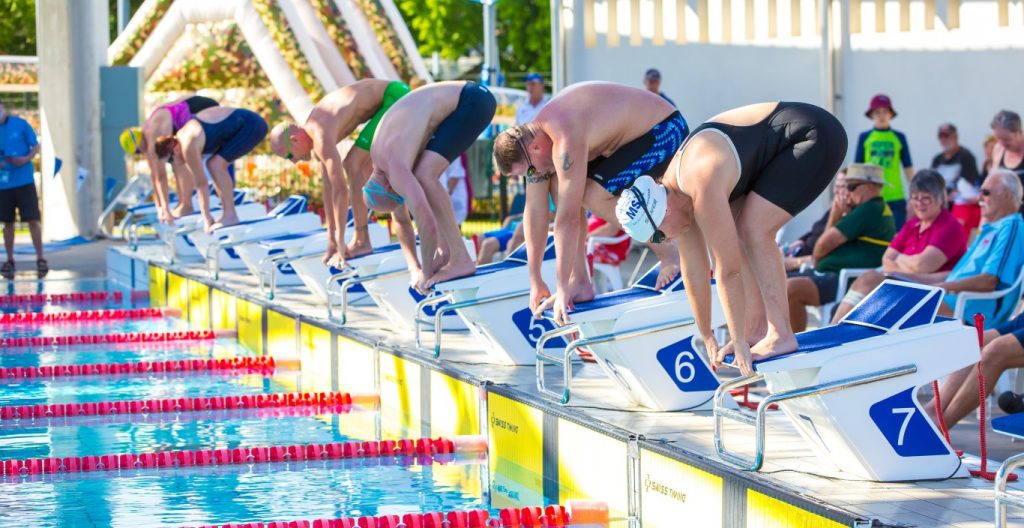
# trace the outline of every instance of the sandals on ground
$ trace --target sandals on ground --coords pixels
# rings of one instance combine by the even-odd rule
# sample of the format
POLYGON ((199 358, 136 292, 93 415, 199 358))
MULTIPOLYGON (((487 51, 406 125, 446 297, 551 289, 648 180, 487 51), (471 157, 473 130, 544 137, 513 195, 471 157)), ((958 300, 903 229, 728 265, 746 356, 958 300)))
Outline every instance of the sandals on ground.
POLYGON ((0 265, 0 274, 6 279, 13 279, 15 274, 15 264, 13 260, 9 260, 0 265))
POLYGON ((44 277, 48 274, 49 270, 48 263, 45 259, 37 259, 37 273, 40 278, 44 277))

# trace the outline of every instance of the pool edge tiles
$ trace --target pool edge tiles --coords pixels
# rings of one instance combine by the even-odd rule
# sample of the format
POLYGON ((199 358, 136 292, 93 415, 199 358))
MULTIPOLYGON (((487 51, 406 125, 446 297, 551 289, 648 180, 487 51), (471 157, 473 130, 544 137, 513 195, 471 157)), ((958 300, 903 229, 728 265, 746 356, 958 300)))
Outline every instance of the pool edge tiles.
MULTIPOLYGON (((275 312, 299 322, 295 347, 303 349, 303 325, 308 324, 332 333, 330 352, 332 375, 339 389, 355 392, 372 385, 381 393, 382 413, 389 413, 424 436, 455 422, 445 414, 443 401, 467 407, 456 410, 461 420, 474 411, 466 399, 475 391, 483 391, 476 405, 483 434, 488 435, 492 506, 496 508, 558 501, 563 497, 614 493, 615 497, 601 497, 619 511, 625 495, 631 514, 652 517, 642 525, 658 528, 659 505, 649 494, 659 492, 678 499, 682 493, 698 508, 705 509, 705 497, 716 497, 715 504, 721 514, 720 526, 732 528, 769 528, 773 519, 790 517, 808 527, 853 526, 864 518, 834 505, 809 498, 767 475, 744 473, 719 461, 688 450, 686 445, 646 441, 640 433, 631 432, 582 410, 554 405, 528 389, 492 383, 486 374, 474 374, 454 363, 433 358, 401 344, 323 319, 320 312, 305 308, 299 295, 281 295, 273 302, 259 296, 252 287, 232 287, 174 266, 170 268, 233 295, 238 306, 239 341, 255 344, 255 351, 272 351, 268 343, 268 314, 275 312), (600 457, 618 457, 625 451, 624 461, 606 472, 596 471, 606 488, 582 480, 594 478, 594 469, 578 467, 583 463, 593 465, 594 456, 581 458, 570 452, 560 461, 559 453, 573 448, 573 440, 602 445, 600 457), (650 464, 662 460, 647 453, 652 452, 675 462, 678 466, 663 476, 654 468, 644 474, 644 454, 650 464), (643 478, 649 475, 652 481, 646 505, 641 498, 645 492, 643 478), (618 481, 626 470, 630 482, 618 481), (759 500, 761 496, 773 498, 776 502, 759 500), (565 432, 566 438, 560 442, 558 433, 565 432), (613 490, 617 480, 622 491, 613 490)), ((714 526, 718 516, 710 515, 708 526, 714 526)), ((322 356, 314 362, 321 366, 322 356)))
POLYGON ((162 307, 167 306, 167 273, 166 269, 160 267, 149 263, 148 267, 149 297, 151 306, 158 307, 162 307))
POLYGON ((212 324, 212 316, 210 299, 211 289, 208 285, 194 280, 188 280, 189 304, 189 309, 187 317, 191 328, 198 329, 210 329, 212 324))

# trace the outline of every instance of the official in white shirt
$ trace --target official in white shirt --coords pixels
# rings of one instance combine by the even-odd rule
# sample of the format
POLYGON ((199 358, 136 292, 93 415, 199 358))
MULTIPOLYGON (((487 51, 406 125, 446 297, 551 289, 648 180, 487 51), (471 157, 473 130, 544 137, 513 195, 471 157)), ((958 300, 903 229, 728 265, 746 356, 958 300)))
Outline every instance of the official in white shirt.
POLYGON ((516 106, 516 126, 531 122, 551 98, 545 94, 544 80, 542 76, 536 73, 532 73, 525 78, 525 86, 529 96, 528 100, 516 106))

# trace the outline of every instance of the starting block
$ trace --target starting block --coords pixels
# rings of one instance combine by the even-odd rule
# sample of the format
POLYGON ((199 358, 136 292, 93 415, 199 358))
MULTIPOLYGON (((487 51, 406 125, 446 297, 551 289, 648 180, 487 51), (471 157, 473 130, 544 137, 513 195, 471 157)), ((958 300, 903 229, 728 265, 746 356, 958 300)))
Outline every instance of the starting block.
MULTIPOLYGON (((347 322, 347 308, 349 304, 349 294, 355 288, 362 287, 391 323, 400 329, 414 332, 418 304, 426 298, 410 286, 410 275, 405 257, 401 250, 400 244, 396 243, 376 249, 373 253, 347 261, 351 267, 329 277, 326 284, 328 318, 333 320, 333 299, 340 294, 341 300, 341 325, 347 322)), ((453 311, 444 317, 443 330, 467 330, 466 326, 453 311)), ((475 258, 475 248, 472 241, 463 239, 466 248, 471 258, 475 258)))
MULTIPOLYGON (((308 282, 298 273, 296 261, 303 261, 305 273, 313 276, 312 281, 320 290, 324 287, 329 276, 338 271, 322 263, 322 258, 328 247, 327 229, 320 229, 304 233, 290 234, 263 240, 255 244, 246 244, 239 246, 237 250, 249 268, 258 278, 261 292, 265 292, 270 300, 274 298, 277 286, 294 286, 308 282)), ((385 227, 376 222, 369 222, 368 227, 370 243, 373 248, 385 246, 390 242, 390 235, 385 227)), ((349 242, 355 236, 354 223, 350 217, 345 234, 345 243, 349 242)))
MULTIPOLYGON (((168 241, 177 231, 186 229, 190 230, 194 229, 197 222, 201 225, 203 217, 198 212, 178 218, 170 225, 160 223, 155 203, 148 202, 129 209, 121 224, 122 237, 132 249, 137 248, 141 237, 139 233, 140 227, 151 226, 156 232, 157 239, 164 241, 174 248, 174 244, 168 241)), ((243 205, 253 203, 249 200, 247 191, 241 190, 235 190, 233 198, 234 202, 241 218, 243 205)), ((185 244, 183 248, 184 257, 199 257, 193 246, 185 244)), ((210 211, 220 211, 220 199, 214 200, 216 195, 211 195, 210 211)), ((194 210, 198 211, 198 200, 194 193, 192 200, 194 210)), ((253 208, 246 213, 262 215, 265 210, 256 212, 253 208)), ((171 200, 177 200, 176 194, 172 193, 171 200)))
MULTIPOLYGON (((437 284, 433 288, 439 294, 423 300, 417 305, 415 334, 417 348, 424 351, 421 341, 421 327, 426 326, 433 328, 435 338, 432 352, 435 358, 440 355, 445 316, 453 312, 458 314, 474 336, 480 339, 486 352, 500 363, 511 365, 528 365, 534 361, 536 344, 541 335, 555 328, 554 324, 547 320, 534 318, 529 306, 529 276, 526 245, 523 244, 501 261, 479 267, 473 275, 437 284)), ((546 283, 554 282, 556 275, 554 237, 548 236, 540 271, 546 283)), ((566 346, 560 338, 550 342, 549 346, 566 346)))
POLYGON ((722 459, 745 470, 756 471, 762 467, 765 450, 765 411, 776 402, 823 463, 858 478, 875 481, 906 481, 967 476, 967 469, 919 404, 917 393, 922 386, 978 361, 980 356, 976 331, 955 320, 937 317, 943 289, 887 279, 836 325, 798 334, 799 350, 753 363, 755 374, 723 383, 715 393, 715 448, 722 459), (752 460, 725 449, 722 427, 725 418, 755 427, 755 448, 752 460), (754 414, 724 408, 722 403, 731 391, 764 379, 769 391, 754 414))
MULTIPOLYGON (((600 367, 632 401, 642 406, 661 411, 709 409, 719 382, 706 357, 694 346, 697 329, 681 276, 660 291, 655 288, 660 266, 656 265, 629 288, 597 296, 593 301, 578 304, 571 314, 572 324, 545 333, 538 341, 535 352, 537 387, 541 393, 565 405, 571 398, 573 353, 581 347, 589 350, 600 367), (550 363, 562 366, 564 390, 560 393, 547 388, 544 369, 550 363), (562 356, 551 355, 547 350, 548 341, 577 333, 577 338, 561 348, 562 356)), ((712 287, 712 326, 724 325, 724 316, 716 292, 712 287)), ((544 314, 550 318, 551 311, 544 314)))
POLYGON ((210 233, 195 231, 188 235, 211 269, 213 279, 217 278, 221 269, 237 270, 244 269, 246 265, 237 250, 240 245, 290 233, 310 231, 321 227, 321 218, 316 214, 306 212, 306 197, 296 195, 290 197, 261 218, 243 221, 236 225, 222 227, 210 233))

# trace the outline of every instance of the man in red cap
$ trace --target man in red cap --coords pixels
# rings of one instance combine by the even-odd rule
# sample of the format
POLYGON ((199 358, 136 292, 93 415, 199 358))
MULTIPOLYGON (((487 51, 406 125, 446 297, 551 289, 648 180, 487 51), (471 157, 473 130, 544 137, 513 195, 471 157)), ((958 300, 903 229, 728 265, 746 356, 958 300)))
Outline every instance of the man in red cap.
POLYGON ((855 162, 877 165, 883 168, 886 185, 882 191, 882 197, 892 210, 897 230, 905 223, 908 207, 905 190, 909 188, 908 182, 914 173, 907 138, 901 133, 890 128, 891 119, 897 116, 889 96, 880 93, 873 97, 865 114, 873 123, 873 128, 860 134, 855 152, 855 162))

